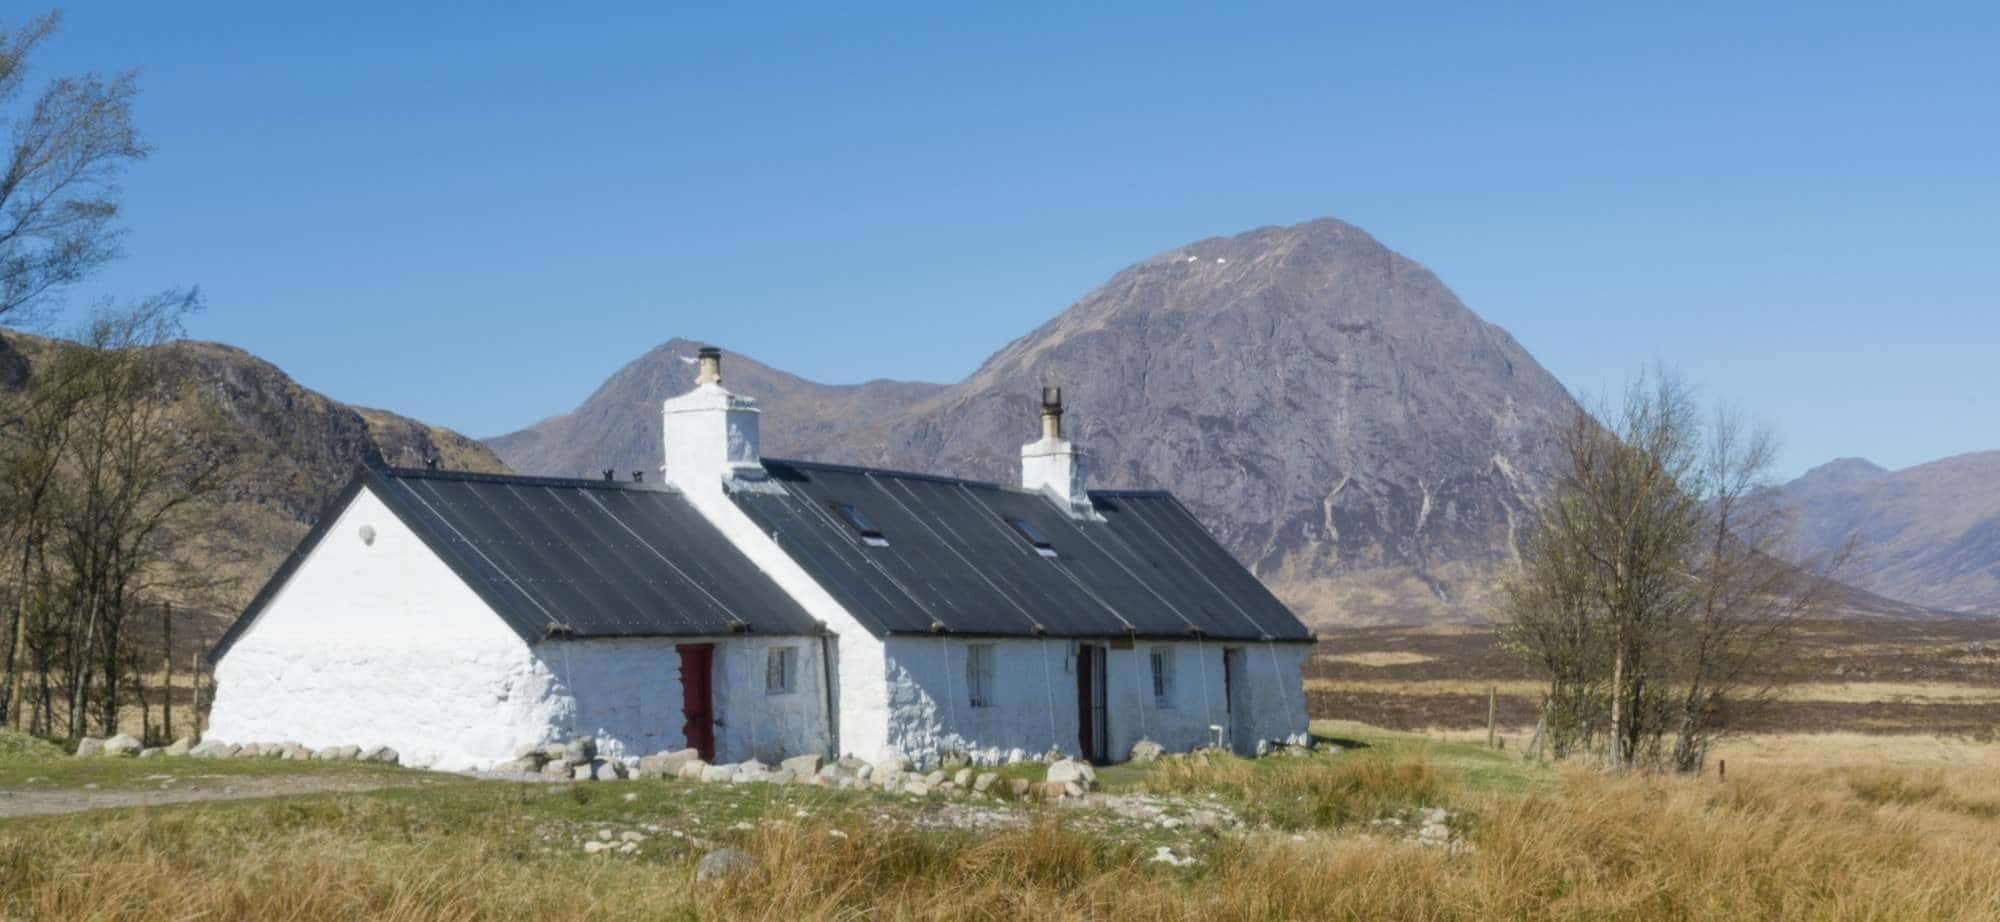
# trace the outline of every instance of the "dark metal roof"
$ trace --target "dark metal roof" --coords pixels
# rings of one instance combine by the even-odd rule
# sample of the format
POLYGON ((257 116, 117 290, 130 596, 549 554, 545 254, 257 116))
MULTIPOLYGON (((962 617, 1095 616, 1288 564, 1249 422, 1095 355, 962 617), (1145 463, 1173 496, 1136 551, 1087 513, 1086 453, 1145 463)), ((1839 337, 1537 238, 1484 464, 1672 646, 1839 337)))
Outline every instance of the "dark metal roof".
POLYGON ((216 645, 210 656, 219 657, 265 606, 360 490, 369 488, 524 639, 534 643, 553 633, 576 637, 720 635, 740 631, 774 634, 819 633, 822 627, 724 537, 679 493, 650 484, 402 469, 361 470, 322 515, 318 524, 216 645))
POLYGON ((960 479, 767 458, 763 465, 781 490, 739 490, 731 498, 869 630, 879 635, 937 631, 981 635, 1201 637, 1236 640, 1311 640, 1311 632, 1219 544, 1174 497, 1161 491, 1093 491, 1090 497, 1103 522, 1075 520, 1040 494, 960 479), (838 509, 845 504, 858 511, 882 540, 870 543, 838 509), (1054 556, 1045 555, 1012 523, 1017 518, 1045 540, 1054 556))

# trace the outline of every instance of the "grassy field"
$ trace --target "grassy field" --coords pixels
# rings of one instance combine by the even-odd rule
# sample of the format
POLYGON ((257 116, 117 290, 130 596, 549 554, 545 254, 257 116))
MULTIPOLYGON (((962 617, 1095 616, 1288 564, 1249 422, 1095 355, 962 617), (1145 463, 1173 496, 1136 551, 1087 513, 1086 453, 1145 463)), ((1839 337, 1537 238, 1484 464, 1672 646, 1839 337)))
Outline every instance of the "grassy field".
MULTIPOLYGON (((1783 679, 1778 700, 1743 714, 1742 730, 1757 734, 1858 734, 1940 736, 1992 740, 2000 730, 2000 620, 1965 619, 1916 622, 1886 620, 1818 622, 1803 625, 1797 663, 1783 679)), ((1420 628, 1367 628, 1326 632, 1305 671, 1309 710, 1316 715, 1339 715, 1381 727, 1442 733, 1486 727, 1489 688, 1496 689, 1500 725, 1514 731, 1534 724, 1542 688, 1530 671, 1495 647, 1490 628, 1462 626, 1433 626, 1420 628)))
POLYGON ((393 783, 377 790, 0 820, 0 916, 11 918, 769 918, 1491 919, 1992 918, 2000 915, 2000 799, 1993 786, 2000 746, 1940 741, 1928 757, 1891 765, 1868 754, 1830 762, 1823 749, 1748 754, 1728 780, 1626 777, 1554 769, 1465 742, 1322 720, 1314 730, 1351 748, 1307 758, 1177 760, 1104 772, 1111 798, 1086 806, 933 800, 808 788, 651 781, 542 786, 313 762, 77 761, 17 749, 0 758, 4 778, 118 788, 150 785, 161 772, 364 773, 393 783), (719 882, 696 881, 699 857, 725 844, 757 856, 753 869, 719 882), (1449 834, 1430 840, 1416 833, 1430 810, 1449 834), (1240 818, 1232 827, 1198 822, 1217 812, 1240 818))

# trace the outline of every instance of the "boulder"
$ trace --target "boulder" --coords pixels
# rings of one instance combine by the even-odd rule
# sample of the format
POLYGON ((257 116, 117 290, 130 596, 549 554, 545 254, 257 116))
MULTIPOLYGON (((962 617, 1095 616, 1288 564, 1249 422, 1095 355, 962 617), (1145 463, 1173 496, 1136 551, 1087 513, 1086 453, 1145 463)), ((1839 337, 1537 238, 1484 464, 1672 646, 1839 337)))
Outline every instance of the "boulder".
POLYGON ((1000 777, 997 773, 985 772, 978 775, 972 782, 971 789, 977 793, 987 793, 998 781, 1000 777))
POLYGON ((1004 760, 1005 764, 1014 764, 1025 760, 1028 756, 1022 748, 1017 747, 1009 750, 1006 754, 1004 760))
POLYGON ((539 754, 545 762, 560 762, 565 759, 567 750, 565 744, 558 742, 549 742, 533 748, 533 752, 539 754))
POLYGON ((164 748, 164 755, 178 757, 188 756, 193 749, 194 743, 193 737, 183 736, 164 748))
POLYGON ((691 780, 704 780, 704 772, 711 766, 702 759, 696 758, 683 764, 677 772, 679 778, 691 780))
POLYGON ((287 743, 281 758, 286 760, 303 761, 313 759, 315 751, 299 743, 287 743))
POLYGON ((109 757, 136 757, 145 746, 136 738, 125 734, 119 734, 104 741, 102 745, 102 755, 109 757))
POLYGON ((188 755, 199 759, 222 758, 228 758, 233 755, 236 747, 218 740, 206 740, 194 746, 189 750, 188 755))
POLYGON ((756 866, 757 860, 753 855, 739 849, 726 847, 713 850, 703 855, 696 866, 696 879, 700 882, 709 882, 719 880, 749 871, 756 866))
POLYGON ((638 762, 636 776, 642 778, 661 778, 676 777, 684 765, 690 762, 699 761, 699 752, 691 748, 685 748, 677 751, 663 752, 643 757, 638 762))
POLYGON ((141 750, 138 754, 138 758, 153 758, 160 757, 164 751, 164 747, 148 747, 141 750))
POLYGON ((623 763, 613 760, 596 760, 591 765, 592 773, 595 780, 602 781, 617 780, 626 777, 627 770, 623 763))
POLYGON ((933 788, 924 780, 913 778, 905 783, 902 789, 905 794, 916 796, 927 796, 933 788))
POLYGON ((492 767, 492 772, 507 774, 535 774, 540 772, 541 767, 533 758, 516 758, 497 763, 492 767))
POLYGON ((801 777, 817 774, 822 764, 822 757, 818 754, 806 754, 792 757, 781 762, 781 767, 801 777))
POLYGON ((1008 780, 1008 789, 1011 796, 1018 799, 1027 796, 1030 792, 1033 785, 1027 779, 1016 778, 1008 780))
POLYGON ((946 772, 942 770, 935 770, 925 775, 924 780, 927 785, 933 787, 940 785, 946 780, 947 776, 946 772))
MULTIPOLYGON (((763 778, 769 783, 779 785, 790 784, 797 780, 800 776, 788 768, 781 767, 770 773, 763 778)), ((808 775, 807 779, 817 776, 808 775)))
POLYGON ((378 746, 369 750, 362 757, 362 761, 373 763, 388 764, 397 764, 401 761, 397 750, 384 746, 378 746))
POLYGON ((593 761, 597 758, 597 744, 592 736, 580 736, 573 740, 565 746, 564 758, 573 764, 580 764, 593 761))
POLYGON ((951 782, 959 788, 969 788, 973 782, 974 772, 968 768, 961 768, 954 775, 951 782))
POLYGON ((350 744, 331 748, 332 755, 328 758, 338 761, 353 761, 359 759, 362 753, 361 747, 350 744))
POLYGON ((1068 759, 1063 759, 1050 764, 1044 780, 1054 783, 1075 783, 1087 790, 1095 786, 1095 776, 1094 769, 1086 763, 1068 759))
POLYGON ((903 773, 911 770, 912 764, 908 757, 900 755, 892 755, 876 761, 873 774, 880 775, 886 772, 895 773, 903 773))
POLYGON ((1158 743, 1149 739, 1143 738, 1133 744, 1128 759, 1134 763, 1144 764, 1154 762, 1164 754, 1164 747, 1158 743))
POLYGON ((83 737, 79 742, 75 755, 77 757, 95 757, 103 754, 105 741, 99 738, 91 737, 83 737))
POLYGON ((736 767, 731 765, 707 765, 702 768, 699 780, 706 782, 730 782, 736 773, 736 767))

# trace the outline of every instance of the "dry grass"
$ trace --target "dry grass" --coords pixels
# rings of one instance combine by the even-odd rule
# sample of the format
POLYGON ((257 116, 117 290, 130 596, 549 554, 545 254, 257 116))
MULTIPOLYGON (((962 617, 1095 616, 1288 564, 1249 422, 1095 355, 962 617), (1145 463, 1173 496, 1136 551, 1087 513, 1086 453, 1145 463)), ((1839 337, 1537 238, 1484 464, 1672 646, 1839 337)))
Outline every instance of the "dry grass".
MULTIPOLYGON (((459 782, 430 790, 140 811, 0 823, 0 916, 36 918, 479 919, 485 918, 1126 919, 1964 919, 2000 917, 2000 794, 1991 793, 1991 762, 1972 767, 1860 768, 1775 767, 1729 780, 1605 776, 1579 771, 1517 789, 1468 781, 1455 748, 1402 738, 1354 754, 1306 759, 1169 761, 1143 780, 1151 788, 1254 805, 1269 797, 1325 808, 1266 807, 1277 829, 1211 839, 1188 869, 1153 863, 1144 845, 1103 835, 1079 811, 1045 806, 1026 827, 978 832, 927 831, 878 820, 868 797, 797 820, 787 792, 752 830, 721 837, 759 857, 757 868, 722 885, 693 881, 699 849, 671 846, 611 859, 540 847, 536 831, 559 821, 613 818, 638 809, 613 793, 643 791, 644 804, 683 805, 713 789, 652 782, 610 784, 585 807, 567 797, 523 797, 513 785, 459 782), (1368 832, 1365 817, 1431 801, 1451 808, 1464 848, 1430 848, 1368 832)), ((720 832, 734 816, 709 815, 707 826, 720 832)))
POLYGON ((1368 651, 1364 652, 1321 655, 1319 658, 1329 662, 1379 668, 1420 664, 1432 661, 1434 657, 1406 651, 1368 651))

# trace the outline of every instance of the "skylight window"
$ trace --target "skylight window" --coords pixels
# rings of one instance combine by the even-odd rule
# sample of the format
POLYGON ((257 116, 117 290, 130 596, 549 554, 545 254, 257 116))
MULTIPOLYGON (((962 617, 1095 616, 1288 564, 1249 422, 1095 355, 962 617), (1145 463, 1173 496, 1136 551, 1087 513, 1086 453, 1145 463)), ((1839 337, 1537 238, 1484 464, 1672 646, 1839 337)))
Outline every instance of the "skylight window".
POLYGON ((1024 519, 1016 517, 1008 520, 1012 528, 1033 546, 1039 555, 1053 559, 1059 555, 1042 532, 1024 519))
POLYGON ((849 503, 834 503, 833 508, 858 535, 864 544, 871 547, 885 547, 890 544, 885 537, 859 509, 849 503))

